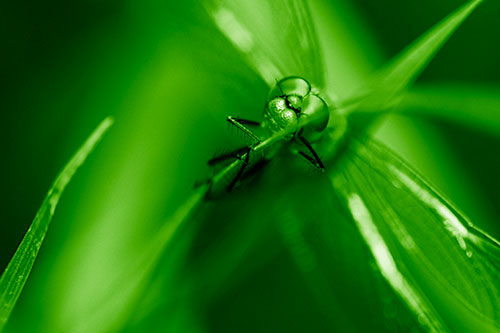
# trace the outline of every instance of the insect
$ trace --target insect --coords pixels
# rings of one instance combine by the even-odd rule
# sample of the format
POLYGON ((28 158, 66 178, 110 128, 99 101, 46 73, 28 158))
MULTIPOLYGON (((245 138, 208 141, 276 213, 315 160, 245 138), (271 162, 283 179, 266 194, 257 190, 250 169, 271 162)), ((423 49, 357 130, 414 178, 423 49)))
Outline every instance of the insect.
MULTIPOLYGON (((331 107, 334 96, 321 97, 325 87, 324 71, 316 34, 309 9, 305 1, 296 0, 239 2, 215 0, 208 5, 208 10, 218 28, 241 53, 253 69, 272 88, 264 112, 264 123, 229 117, 228 121, 254 140, 253 144, 209 161, 211 165, 228 159, 232 162, 209 180, 208 198, 234 188, 245 172, 255 166, 257 161, 272 158, 278 146, 286 144, 297 144, 299 154, 321 171, 331 180, 332 188, 342 200, 345 208, 373 256, 373 260, 387 283, 428 331, 445 331, 454 325, 482 330, 500 329, 500 297, 488 297, 498 294, 500 258, 500 244, 474 226, 449 202, 387 148, 349 127, 350 115, 342 108, 350 106, 350 102, 334 103, 339 107, 331 107), (479 313, 485 320, 476 327, 452 314, 456 311, 457 304, 463 304, 462 310, 472 317, 479 313), (328 141, 332 144, 319 152, 326 156, 335 156, 335 171, 331 172, 315 150, 314 144, 328 141), (426 293, 426 289, 436 285, 447 291, 450 298, 458 301, 449 304, 443 301, 436 290, 426 293), (263 126, 267 132, 267 137, 259 137, 251 131, 251 126, 263 126)), ((454 14, 464 13, 478 2, 472 1, 454 14)))
MULTIPOLYGON (((297 153, 319 170, 325 172, 325 166, 313 147, 313 143, 321 139, 328 123, 329 117, 329 110, 327 104, 320 96, 313 92, 310 83, 302 77, 293 76, 282 79, 271 89, 264 112, 264 121, 260 123, 252 120, 230 117, 226 118, 229 122, 255 142, 253 144, 214 158, 207 162, 210 166, 232 158, 236 162, 220 173, 218 177, 210 180, 211 186, 217 186, 216 182, 224 176, 224 172, 231 173, 229 169, 238 170, 227 186, 225 191, 231 191, 244 174, 246 170, 258 164, 261 159, 269 160, 273 157, 277 150, 275 146, 281 144, 293 144, 297 147, 297 153), (262 127, 266 133, 266 140, 283 131, 287 133, 280 140, 266 141, 255 134, 250 127, 262 127)), ((213 188, 208 192, 214 194, 213 188)))

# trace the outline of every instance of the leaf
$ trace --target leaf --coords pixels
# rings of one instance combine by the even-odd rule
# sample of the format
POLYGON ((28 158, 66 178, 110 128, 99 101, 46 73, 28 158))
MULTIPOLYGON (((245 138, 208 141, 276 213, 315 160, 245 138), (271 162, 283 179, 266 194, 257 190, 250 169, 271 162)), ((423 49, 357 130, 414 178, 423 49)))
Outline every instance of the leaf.
MULTIPOLYGON (((274 158, 255 180, 213 203, 208 214, 201 214, 203 225, 191 254, 186 279, 194 279, 192 294, 193 307, 207 312, 209 331, 234 331, 257 332, 273 327, 292 332, 315 331, 383 331, 387 324, 397 321, 383 318, 388 299, 393 298, 393 292, 376 284, 381 279, 369 263, 365 244, 351 220, 344 217, 345 211, 332 190, 329 180, 322 173, 304 172, 302 161, 290 156, 283 156, 274 158), (252 316, 248 317, 248 308, 252 310, 252 316), (358 320, 362 313, 363 321, 358 320)), ((405 305, 390 304, 398 309, 398 320, 403 317, 412 324, 413 319, 405 305)), ((166 307, 158 311, 158 316, 164 317, 168 311, 166 307)))
POLYGON ((435 190, 407 166, 385 148, 369 140, 359 141, 353 140, 331 176, 334 187, 344 200, 345 205, 373 255, 376 264, 382 275, 428 330, 438 332, 449 329, 453 331, 498 331, 500 327, 500 247, 499 243, 476 228, 435 190))
POLYGON ((0 279, 0 331, 2 331, 24 287, 48 229, 61 195, 69 182, 77 170, 84 162, 88 156, 112 124, 114 119, 107 117, 101 123, 66 165, 54 182, 23 239, 0 279))
POLYGON ((500 87, 494 86, 469 85, 456 83, 458 84, 442 84, 422 85, 416 86, 407 92, 402 97, 401 102, 397 105, 398 111, 414 115, 428 115, 459 123, 468 127, 477 129, 481 131, 486 131, 497 136, 500 135, 500 87))
MULTIPOLYGON (((180 253, 173 251, 171 244, 174 238, 197 207, 206 191, 206 187, 201 187, 185 201, 165 223, 162 227, 134 260, 130 260, 130 266, 120 274, 118 279, 113 282, 105 294, 101 295, 101 303, 80 318, 85 319, 73 322, 73 330, 82 332, 97 331, 120 331, 137 313, 149 286, 151 285, 154 271, 158 269, 158 262, 168 248, 173 253, 167 253, 168 260, 162 260, 162 269, 168 270, 163 282, 167 284, 166 280, 174 279, 183 261, 183 256, 191 244, 191 238, 185 235, 181 238, 185 241, 178 250, 180 253)), ((173 292, 166 299, 174 298, 173 292)))
POLYGON ((397 96, 420 75, 438 51, 461 24, 483 0, 472 0, 461 7, 442 20, 425 33, 401 52, 388 64, 374 74, 368 81, 365 87, 354 93, 352 98, 346 101, 340 102, 340 108, 346 108, 346 111, 354 110, 361 111, 380 111, 388 108, 397 102, 397 96))
POLYGON ((264 80, 271 88, 279 79, 292 75, 305 77, 318 87, 322 87, 324 83, 323 72, 323 66, 316 33, 307 3, 301 0, 284 0, 268 1, 264 0, 246 1, 213 0, 208 2, 207 8, 209 13, 220 30, 245 57, 248 63, 264 80))
MULTIPOLYGON (((381 274, 393 290, 414 314, 418 321, 429 330, 434 331, 469 329, 495 330, 498 325, 498 257, 498 243, 465 222, 464 218, 403 164, 384 149, 373 143, 355 143, 342 156, 333 150, 340 160, 332 174, 335 191, 339 193, 362 239, 359 243, 353 242, 352 246, 363 245, 369 249, 381 274), (478 266, 483 278, 476 292, 478 266), (401 171, 396 176, 394 169, 401 171), (496 295, 489 300, 488 295, 496 295)), ((364 90, 356 93, 354 100, 341 102, 339 112, 385 110, 397 102, 396 98, 413 82, 445 42, 481 1, 476 0, 467 3, 436 25, 370 79, 364 90)), ((283 230, 283 236, 297 265, 325 312, 331 311, 341 318, 346 318, 351 311, 339 309, 336 298, 327 302, 328 286, 321 271, 326 265, 316 265, 312 270, 309 264, 324 254, 320 251, 313 252, 302 236, 302 230, 290 232, 290 224, 299 224, 308 218, 296 218, 291 213, 283 230)), ((254 37, 242 23, 242 18, 218 26, 241 51, 247 55, 247 60, 269 84, 282 72, 273 67, 277 60, 254 51, 252 42, 246 44, 247 36, 254 37)), ((317 202, 305 204, 304 192, 296 192, 301 201, 296 206, 310 214, 317 202)), ((344 268, 354 270, 345 264, 337 270, 339 277, 343 274, 351 280, 357 275, 344 273, 344 268)), ((263 31, 256 35, 272 39, 275 34, 263 31)), ((332 224, 337 225, 343 219, 332 213, 332 224)), ((268 200, 267 205, 285 210, 286 204, 273 205, 268 200)), ((363 282, 361 278, 352 282, 356 287, 363 282)), ((330 251, 329 255, 334 258, 340 251, 330 251)), ((274 45, 258 42, 273 50, 274 45)), ((304 56, 301 61, 307 62, 312 58, 304 56)), ((332 282, 329 289, 339 288, 332 282)), ((240 11, 243 17, 251 11, 240 11)), ((356 261, 355 265, 364 265, 363 261, 356 261)), ((335 244, 324 240, 333 249, 335 244)), ((337 289, 335 296, 343 294, 337 289)), ((288 47, 288 53, 294 51, 288 47)))

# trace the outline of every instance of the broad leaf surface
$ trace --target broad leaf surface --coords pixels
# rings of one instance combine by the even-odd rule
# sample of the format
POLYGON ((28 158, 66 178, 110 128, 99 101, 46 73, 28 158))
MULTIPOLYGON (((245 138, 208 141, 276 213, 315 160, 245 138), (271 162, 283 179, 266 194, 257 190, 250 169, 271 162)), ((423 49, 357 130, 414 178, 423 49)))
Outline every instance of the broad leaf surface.
POLYGON ((305 77, 318 87, 322 87, 324 83, 324 78, 317 37, 307 4, 301 0, 289 0, 267 1, 263 0, 251 1, 236 1, 215 0, 209 1, 208 10, 215 23, 222 32, 245 57, 248 63, 264 80, 269 86, 273 86, 281 78, 294 75, 305 77))
POLYGON ((372 253, 379 270, 392 287, 414 312, 425 326, 432 331, 441 331, 445 328, 460 330, 494 331, 500 329, 500 244, 476 228, 438 193, 395 156, 373 141, 352 141, 331 175, 335 190, 342 195, 346 206, 365 241, 372 253))
MULTIPOLYGON (((137 256, 130 259, 130 264, 111 285, 110 289, 100 298, 101 302, 85 316, 86 320, 74 322, 72 329, 78 332, 101 331, 121 331, 135 317, 140 317, 144 311, 138 311, 143 305, 145 297, 148 293, 148 289, 153 283, 154 273, 158 268, 159 260, 164 257, 161 263, 163 274, 161 283, 169 285, 166 281, 175 280, 180 268, 184 262, 184 256, 188 248, 192 245, 190 236, 183 233, 182 237, 176 237, 183 240, 180 246, 173 246, 172 242, 184 225, 194 210, 198 207, 203 195, 203 188, 199 188, 176 211, 172 216, 165 221, 164 225, 137 256)), ((170 290, 170 297, 175 297, 176 290, 170 290)))

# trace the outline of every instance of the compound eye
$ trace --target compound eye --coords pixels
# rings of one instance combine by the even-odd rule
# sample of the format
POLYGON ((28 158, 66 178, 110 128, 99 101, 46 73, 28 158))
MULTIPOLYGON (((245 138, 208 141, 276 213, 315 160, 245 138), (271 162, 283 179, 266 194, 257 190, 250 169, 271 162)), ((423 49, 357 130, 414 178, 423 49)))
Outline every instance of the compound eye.
POLYGON ((295 95, 303 97, 307 96, 311 91, 311 86, 308 81, 300 77, 296 76, 290 76, 292 77, 287 77, 277 82, 277 83, 271 91, 268 100, 269 100, 275 97, 291 95, 295 95))
POLYGON ((297 125, 298 117, 296 113, 292 110, 287 107, 286 102, 284 98, 277 97, 273 99, 269 102, 264 114, 266 121, 267 126, 274 132, 276 132, 288 127, 297 125))
POLYGON ((288 108, 292 109, 293 110, 298 113, 299 112, 300 112, 302 105, 302 99, 300 96, 296 95, 290 95, 286 97, 286 99, 288 108))
POLYGON ((303 127, 302 135, 311 142, 314 142, 318 140, 328 124, 329 118, 329 111, 328 106, 323 99, 316 95, 312 94, 304 98, 303 107, 300 115, 301 119, 306 119, 309 117, 314 117, 306 127, 303 127))
POLYGON ((279 98, 274 98, 268 103, 268 107, 272 114, 273 113, 277 113, 285 111, 288 108, 284 99, 277 97, 279 98))

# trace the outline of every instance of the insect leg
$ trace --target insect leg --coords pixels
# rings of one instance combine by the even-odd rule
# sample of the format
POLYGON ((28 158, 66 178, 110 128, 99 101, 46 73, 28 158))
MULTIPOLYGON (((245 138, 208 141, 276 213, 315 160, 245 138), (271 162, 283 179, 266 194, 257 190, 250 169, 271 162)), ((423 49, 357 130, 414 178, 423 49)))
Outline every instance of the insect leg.
POLYGON ((247 152, 248 148, 249 147, 245 146, 234 151, 217 156, 209 160, 208 159, 207 165, 212 166, 229 159, 235 159, 233 158, 239 159, 247 152))
POLYGON ((240 169, 235 177, 227 188, 227 191, 230 192, 234 187, 243 174, 249 162, 250 152, 252 151, 252 147, 248 147, 246 152, 245 157, 242 163, 243 163, 240 169))
POLYGON ((261 124, 253 121, 238 118, 234 118, 230 116, 227 119, 231 124, 235 126, 242 131, 251 138, 255 140, 258 144, 259 143, 261 142, 260 138, 255 135, 252 131, 247 128, 244 124, 251 125, 259 125, 261 124))
POLYGON ((227 117, 230 118, 234 121, 241 123, 239 124, 254 126, 260 126, 261 124, 261 123, 256 121, 244 119, 243 118, 227 117))
POLYGON ((323 172, 325 171, 325 168, 323 163, 309 142, 304 137, 300 136, 299 135, 299 140, 305 145, 313 156, 314 157, 311 157, 304 153, 299 151, 299 153, 303 156, 315 166, 323 172))
POLYGON ((317 165, 317 163, 315 159, 302 151, 298 151, 299 154, 303 157, 309 162, 315 166, 317 165))

